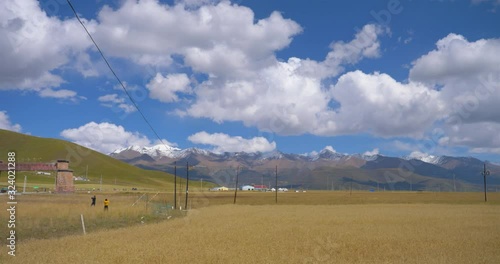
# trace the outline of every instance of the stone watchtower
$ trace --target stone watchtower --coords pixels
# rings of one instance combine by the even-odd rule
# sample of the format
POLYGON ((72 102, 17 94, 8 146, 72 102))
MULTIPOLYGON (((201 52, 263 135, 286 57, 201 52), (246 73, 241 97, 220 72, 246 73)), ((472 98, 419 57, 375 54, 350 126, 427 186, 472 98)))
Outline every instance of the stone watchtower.
POLYGON ((56 169, 57 173, 56 178, 56 184, 55 188, 57 193, 65 193, 74 192, 75 190, 74 184, 73 181, 73 170, 69 170, 69 161, 65 160, 57 160, 56 163, 56 169))

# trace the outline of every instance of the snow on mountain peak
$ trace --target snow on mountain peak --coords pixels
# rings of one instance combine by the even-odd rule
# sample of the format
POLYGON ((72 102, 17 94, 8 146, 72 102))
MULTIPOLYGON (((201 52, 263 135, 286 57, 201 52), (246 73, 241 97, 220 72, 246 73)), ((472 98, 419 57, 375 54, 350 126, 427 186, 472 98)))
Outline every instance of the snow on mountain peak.
POLYGON ((163 144, 159 144, 151 147, 144 147, 142 152, 140 153, 147 154, 154 158, 156 158, 164 156, 170 157, 174 156, 176 152, 180 151, 180 149, 163 144))
POLYGON ((362 156, 361 154, 361 158, 366 161, 374 161, 378 159, 381 155, 380 154, 376 154, 372 155, 363 154, 362 156))
POLYGON ((283 153, 277 150, 275 150, 265 153, 264 152, 262 156, 263 158, 264 159, 279 159, 283 158, 283 153))
POLYGON ((440 156, 431 155, 426 153, 423 153, 419 151, 415 151, 411 153, 410 154, 410 155, 404 158, 408 160, 414 159, 419 160, 424 162, 433 164, 437 164, 440 162, 441 158, 440 156))
POLYGON ((124 148, 118 149, 111 153, 112 154, 118 154, 125 151, 133 151, 138 152, 141 154, 146 154, 154 158, 159 158, 163 156, 171 157, 175 157, 177 152, 181 152, 181 149, 166 145, 167 144, 157 144, 159 145, 149 146, 151 147, 146 146, 142 147, 134 145, 124 148))
POLYGON ((118 154, 125 151, 130 150, 134 151, 141 152, 142 149, 143 148, 135 145, 134 145, 127 147, 118 149, 112 152, 111 154, 118 154))
POLYGON ((209 155, 213 153, 207 150, 196 148, 187 148, 189 149, 180 150, 180 148, 178 153, 181 155, 177 155, 184 157, 192 153, 208 156, 209 155))
POLYGON ((327 146, 318 153, 317 151, 313 151, 309 153, 302 154, 298 155, 307 158, 312 161, 315 161, 320 159, 327 160, 339 160, 349 155, 345 154, 339 153, 331 146, 327 146))
POLYGON ((330 146, 326 146, 320 153, 329 152, 335 153, 337 152, 333 147, 329 145, 330 146))

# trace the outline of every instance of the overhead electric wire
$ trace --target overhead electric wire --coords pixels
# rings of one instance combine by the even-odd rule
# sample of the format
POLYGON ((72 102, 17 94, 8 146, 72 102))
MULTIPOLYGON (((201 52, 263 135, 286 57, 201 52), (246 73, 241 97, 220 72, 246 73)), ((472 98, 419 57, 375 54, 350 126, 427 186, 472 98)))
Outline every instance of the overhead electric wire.
POLYGON ((104 55, 104 54, 90 33, 80 18, 75 9, 70 1, 71 0, 66 0, 73 12, 76 18, 82 26, 98 51, 108 67, 123 89, 126 94, 127 95, 134 106, 140 114, 149 127, 153 132, 160 142, 164 145, 166 145, 165 144, 148 120, 136 103, 128 91, 123 83, 117 75, 104 55))

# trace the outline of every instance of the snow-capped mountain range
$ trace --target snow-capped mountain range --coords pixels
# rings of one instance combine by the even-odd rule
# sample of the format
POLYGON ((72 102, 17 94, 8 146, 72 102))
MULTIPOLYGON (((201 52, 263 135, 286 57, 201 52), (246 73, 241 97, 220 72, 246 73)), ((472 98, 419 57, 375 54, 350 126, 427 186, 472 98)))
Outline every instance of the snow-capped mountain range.
MULTIPOLYGON (((300 159, 312 161, 321 160, 341 160, 353 157, 369 161, 375 160, 380 155, 349 154, 341 153, 334 151, 329 148, 326 148, 319 152, 315 152, 303 154, 287 154, 276 150, 264 153, 258 152, 234 152, 216 153, 208 150, 196 148, 181 149, 163 144, 159 144, 151 147, 132 146, 125 148, 118 149, 109 154, 110 156, 117 157, 120 159, 128 159, 125 157, 129 153, 134 153, 133 156, 142 155, 147 155, 156 160, 163 158, 177 159, 181 159, 193 154, 216 157, 217 156, 221 157, 240 156, 250 156, 265 160, 266 159, 281 159, 285 157, 287 158, 300 159)), ((421 159, 422 161, 429 162, 429 158, 423 155, 418 157, 410 157, 416 159, 421 159)))
POLYGON ((131 146, 126 148, 118 149, 111 153, 110 152, 110 156, 115 156, 119 155, 123 153, 131 152, 135 152, 141 154, 141 155, 145 154, 155 159, 159 159, 163 157, 173 158, 171 159, 183 158, 193 153, 205 155, 211 155, 212 152, 205 150, 196 148, 182 149, 170 146, 163 144, 153 146, 149 147, 131 146))
MULTIPOLYGON (((182 149, 166 145, 157 145, 149 147, 132 146, 114 151, 110 156, 142 168, 166 171, 172 173, 176 165, 187 164, 193 168, 189 175, 195 179, 204 179, 224 185, 235 184, 226 182, 229 175, 233 175, 236 167, 245 168, 242 174, 243 183, 259 183, 264 177, 270 177, 270 172, 278 165, 280 172, 280 178, 283 183, 311 188, 322 189, 326 181, 325 177, 331 177, 330 184, 342 184, 353 181, 362 186, 378 186, 377 184, 391 184, 393 188, 407 189, 412 188, 440 188, 445 185, 449 189, 458 186, 464 190, 471 190, 483 183, 480 177, 484 162, 472 157, 433 156, 419 152, 414 152, 405 157, 392 157, 375 154, 350 154, 338 153, 333 148, 328 147, 319 152, 314 152, 303 154, 294 154, 284 153, 277 150, 265 153, 257 152, 232 152, 216 153, 212 151, 196 148, 182 149)), ((491 163, 487 163, 491 173, 489 183, 500 185, 500 166, 491 163)))

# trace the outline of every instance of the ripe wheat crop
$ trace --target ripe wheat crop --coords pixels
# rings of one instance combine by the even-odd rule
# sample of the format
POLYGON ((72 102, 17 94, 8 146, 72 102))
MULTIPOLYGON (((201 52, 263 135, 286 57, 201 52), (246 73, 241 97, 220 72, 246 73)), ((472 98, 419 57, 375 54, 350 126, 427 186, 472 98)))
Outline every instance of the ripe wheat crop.
POLYGON ((373 204, 323 205, 216 205, 191 210, 186 217, 167 220, 153 224, 110 230, 103 230, 85 235, 72 235, 60 238, 25 241, 19 244, 18 256, 7 258, 5 252, 1 252, 2 263, 36 263, 322 263, 500 263, 500 207, 496 205, 472 204, 373 204))

